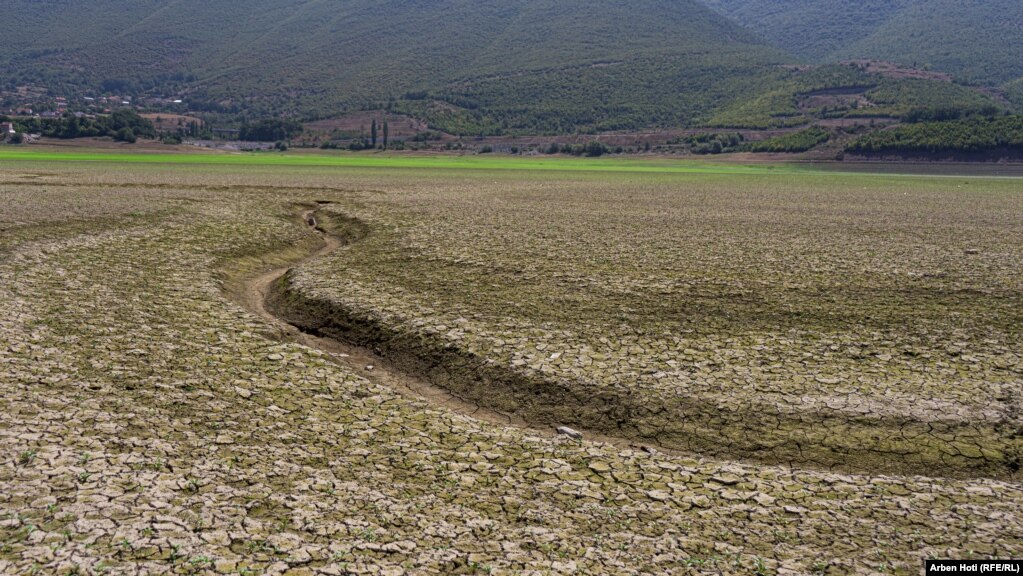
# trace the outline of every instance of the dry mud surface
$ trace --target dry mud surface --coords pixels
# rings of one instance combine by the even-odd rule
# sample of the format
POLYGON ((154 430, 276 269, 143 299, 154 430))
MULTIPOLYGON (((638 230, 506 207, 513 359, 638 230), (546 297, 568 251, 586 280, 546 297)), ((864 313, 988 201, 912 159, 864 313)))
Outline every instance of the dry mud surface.
POLYGON ((60 167, 28 170, 15 165, 0 168, 0 574, 78 574, 759 573, 918 573, 924 557, 1017 557, 1023 553, 1023 487, 1019 482, 1020 331, 1023 199, 1013 182, 852 177, 642 177, 305 170, 60 167), (295 219, 294 206, 319 201, 323 227, 355 243, 297 266, 275 285, 272 309, 312 328, 362 341, 393 362, 473 400, 469 374, 476 373, 481 404, 538 423, 577 425, 691 452, 691 456, 557 437, 481 421, 405 395, 364 377, 364 368, 282 336, 283 329, 233 301, 238 285, 321 248, 322 237, 295 219))

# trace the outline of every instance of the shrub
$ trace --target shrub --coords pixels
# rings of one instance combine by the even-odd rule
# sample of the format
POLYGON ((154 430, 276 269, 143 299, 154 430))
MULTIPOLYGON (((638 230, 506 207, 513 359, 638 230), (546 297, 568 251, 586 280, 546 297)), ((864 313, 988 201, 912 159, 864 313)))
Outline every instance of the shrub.
POLYGON ((118 130, 114 136, 114 140, 129 143, 134 143, 137 141, 137 137, 132 129, 128 127, 124 127, 118 130))
POLYGON ((597 141, 590 141, 584 148, 584 154, 588 157, 599 157, 607 152, 607 148, 601 143, 597 141))
POLYGON ((737 150, 742 143, 744 139, 742 135, 738 133, 702 133, 685 137, 681 142, 688 145, 692 153, 697 154, 718 154, 737 150))

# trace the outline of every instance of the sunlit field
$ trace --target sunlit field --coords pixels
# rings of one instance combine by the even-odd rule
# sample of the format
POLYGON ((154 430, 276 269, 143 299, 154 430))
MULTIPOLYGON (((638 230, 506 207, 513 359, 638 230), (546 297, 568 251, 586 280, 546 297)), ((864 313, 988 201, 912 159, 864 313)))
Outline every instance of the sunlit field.
POLYGON ((162 154, 4 150, 0 163, 0 573, 363 574, 475 573, 774 574, 919 573, 924 558, 1019 557, 1023 550, 1023 180, 1008 178, 830 173, 807 167, 648 160, 301 154, 162 154), (290 270, 268 288, 267 310, 296 327, 375 352, 379 366, 303 343, 247 306, 248 279, 283 266, 290 270), (390 387, 380 373, 420 380, 458 400, 446 404, 390 387), (581 432, 583 440, 554 432, 562 425, 581 432), (342 247, 322 250, 326 236, 342 247))
POLYGON ((657 157, 623 158, 579 158, 559 156, 454 155, 424 154, 333 154, 302 152, 283 154, 263 152, 229 153, 167 153, 78 149, 69 151, 54 149, 10 149, 0 150, 0 161, 120 163, 118 164, 174 164, 228 166, 332 167, 396 169, 402 168, 440 170, 444 169, 465 170, 555 171, 560 172, 629 172, 659 174, 748 174, 793 172, 807 169, 779 164, 742 166, 710 162, 690 161, 683 162, 657 157))

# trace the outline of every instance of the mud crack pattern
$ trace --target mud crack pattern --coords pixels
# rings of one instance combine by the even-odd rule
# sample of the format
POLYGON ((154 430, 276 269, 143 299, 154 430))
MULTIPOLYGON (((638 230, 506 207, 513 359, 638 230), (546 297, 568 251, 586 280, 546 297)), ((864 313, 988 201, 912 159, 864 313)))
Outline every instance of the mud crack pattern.
POLYGON ((191 173, 168 169, 60 169, 25 184, 9 166, 3 172, 0 194, 18 194, 23 200, 15 217, 0 213, 6 223, 0 257, 0 574, 334 574, 511 573, 537 574, 836 573, 917 573, 923 557, 1018 556, 1023 552, 1023 490, 1018 483, 997 480, 834 473, 676 456, 533 435, 437 410, 374 385, 313 349, 274 341, 267 325, 222 295, 223 270, 258 270, 256 255, 314 249, 316 236, 291 220, 288 204, 326 198, 351 208, 423 183, 377 174, 281 174, 269 171, 191 173), (96 211, 63 210, 52 203, 70 194, 96 211))

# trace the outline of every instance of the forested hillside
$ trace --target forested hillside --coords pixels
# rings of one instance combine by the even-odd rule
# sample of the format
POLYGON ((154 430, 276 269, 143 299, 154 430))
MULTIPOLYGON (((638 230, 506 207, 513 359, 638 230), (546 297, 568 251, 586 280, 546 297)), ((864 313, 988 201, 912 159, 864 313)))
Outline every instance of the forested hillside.
POLYGON ((796 55, 815 61, 868 58, 886 60, 947 72, 964 81, 993 85, 999 85, 1023 76, 1023 3, 1018 0, 864 0, 857 2, 834 0, 706 0, 709 5, 761 35, 770 42, 796 55))
POLYGON ((802 125, 821 119, 855 119, 884 118, 916 121, 921 116, 961 116, 979 112, 989 113, 1003 111, 1006 106, 983 92, 947 81, 935 79, 896 77, 866 70, 857 65, 825 65, 808 69, 792 69, 772 83, 763 83, 754 97, 737 100, 726 106, 706 122, 710 126, 729 128, 771 128, 802 125))
POLYGON ((241 10, 233 0, 194 2, 161 0, 13 0, 0 4, 0 17, 13 33, 0 36, 0 65, 11 72, 2 82, 40 84, 66 92, 89 90, 162 91, 185 96, 202 111, 267 115, 326 116, 350 108, 392 101, 433 116, 448 115, 450 125, 475 130, 597 128, 676 122, 697 118, 756 89, 760 78, 793 59, 694 0, 580 1, 532 0, 344 1, 252 0, 241 10))
POLYGON ((1004 86, 1005 94, 1007 99, 1014 107, 1018 113, 1023 113, 1023 78, 1009 83, 1004 86))
POLYGON ((850 5, 830 0, 707 0, 719 11, 751 26, 749 30, 695 0, 639 0, 627 3, 610 0, 250 0, 241 10, 234 0, 9 0, 0 4, 6 32, 0 36, 0 89, 10 94, 25 86, 75 100, 99 94, 182 100, 184 111, 236 125, 263 117, 305 120, 334 117, 355 110, 383 109, 425 120, 431 129, 462 135, 543 134, 705 126, 728 128, 777 128, 836 118, 898 118, 924 110, 1023 107, 1023 90, 1016 84, 993 96, 916 71, 902 76, 854 66, 808 66, 808 62, 860 57, 887 58, 926 68, 949 70, 968 82, 1003 84, 1023 77, 1021 5, 1012 0, 935 0, 924 7, 921 0, 868 0, 850 5))
POLYGON ((834 53, 872 34, 913 0, 863 0, 859 2, 842 2, 838 0, 705 0, 707 4, 733 20, 748 27, 770 42, 798 56, 814 61, 825 61, 834 53))

